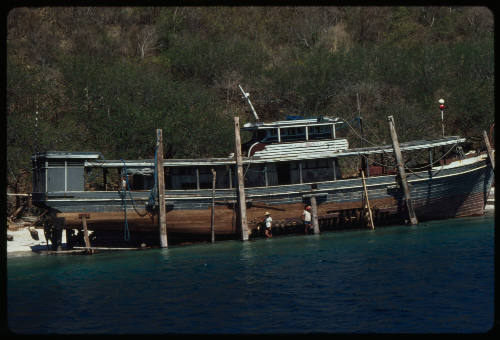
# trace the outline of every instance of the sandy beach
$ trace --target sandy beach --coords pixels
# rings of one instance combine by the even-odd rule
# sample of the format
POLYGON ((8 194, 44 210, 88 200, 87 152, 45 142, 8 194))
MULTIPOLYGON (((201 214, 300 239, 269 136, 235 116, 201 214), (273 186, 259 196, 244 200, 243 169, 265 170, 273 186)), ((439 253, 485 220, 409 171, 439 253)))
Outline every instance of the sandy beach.
MULTIPOLYGON (((24 253, 33 253, 34 251, 45 250, 47 249, 47 243, 45 239, 43 229, 36 229, 38 233, 39 240, 34 240, 31 235, 28 227, 24 227, 17 230, 7 230, 7 235, 13 236, 13 241, 7 241, 7 253, 10 255, 20 255, 24 253)), ((65 230, 63 230, 62 241, 63 239, 63 249, 66 245, 65 241, 66 239, 65 230)))

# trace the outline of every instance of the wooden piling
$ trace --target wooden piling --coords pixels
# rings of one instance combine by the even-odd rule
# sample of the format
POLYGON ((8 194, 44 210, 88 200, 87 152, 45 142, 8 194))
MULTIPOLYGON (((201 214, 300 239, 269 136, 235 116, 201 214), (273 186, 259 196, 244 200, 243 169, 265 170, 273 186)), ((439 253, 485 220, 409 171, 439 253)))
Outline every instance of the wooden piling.
POLYGON ((164 173, 163 160, 163 143, 162 132, 161 128, 156 130, 157 140, 157 159, 155 164, 157 176, 158 198, 158 218, 159 228, 160 244, 161 248, 167 248, 168 246, 166 223, 165 191, 164 173))
POLYGON ((244 176, 242 163, 241 144, 240 130, 239 117, 234 117, 235 143, 235 152, 237 171, 238 190, 239 204, 240 216, 241 238, 244 242, 248 240, 248 228, 246 212, 246 201, 244 187, 244 176))
POLYGON ((318 234, 320 233, 319 226, 318 217, 318 213, 316 197, 313 195, 311 195, 310 202, 311 202, 312 218, 312 222, 313 226, 314 234, 318 234))
POLYGON ((85 247, 87 252, 91 254, 92 254, 92 251, 88 233, 87 224, 86 220, 88 216, 88 214, 80 214, 79 217, 81 217, 82 221, 84 235, 85 247))
POLYGON ((486 145, 488 154, 493 170, 494 170, 495 166, 495 162, 492 148, 491 147, 487 133, 484 129, 483 131, 483 135, 484 141, 486 145))
POLYGON ((366 200, 368 210, 370 219, 370 225, 371 229, 374 229, 374 226, 372 212, 370 206, 368 195, 365 178, 363 169, 361 170, 364 193, 366 200))
POLYGON ((413 225, 418 224, 418 221, 414 211, 413 206, 411 199, 410 192, 407 180, 402 156, 395 127, 393 116, 388 116, 388 120, 389 124, 391 137, 395 156, 397 162, 397 166, 400 177, 401 185, 403 189, 404 193, 404 198, 405 202, 408 212, 411 224, 413 225))
POLYGON ((213 168, 211 169, 212 175, 212 195, 211 214, 211 243, 215 243, 215 234, 214 230, 215 226, 214 227, 215 219, 215 210, 214 212, 215 204, 215 197, 216 177, 216 172, 213 168))

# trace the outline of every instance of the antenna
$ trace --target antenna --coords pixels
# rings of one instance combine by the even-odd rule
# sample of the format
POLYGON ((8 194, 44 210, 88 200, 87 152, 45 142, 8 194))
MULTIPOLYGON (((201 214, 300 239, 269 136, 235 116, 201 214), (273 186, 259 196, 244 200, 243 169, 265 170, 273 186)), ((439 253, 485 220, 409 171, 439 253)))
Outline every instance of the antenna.
POLYGON ((247 100, 252 110, 254 116, 257 121, 259 120, 259 118, 249 98, 250 94, 244 91, 240 84, 239 87, 243 95, 242 99, 243 98, 247 100))

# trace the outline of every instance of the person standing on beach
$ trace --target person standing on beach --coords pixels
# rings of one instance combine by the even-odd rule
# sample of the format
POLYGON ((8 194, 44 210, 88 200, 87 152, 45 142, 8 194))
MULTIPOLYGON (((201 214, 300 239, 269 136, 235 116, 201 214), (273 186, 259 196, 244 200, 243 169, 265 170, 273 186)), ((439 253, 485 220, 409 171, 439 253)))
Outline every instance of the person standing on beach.
POLYGON ((310 206, 306 206, 302 214, 302 219, 304 223, 305 229, 305 234, 307 234, 311 232, 312 228, 311 221, 312 223, 312 218, 311 211, 310 213, 311 208, 310 206))
POLYGON ((272 218, 269 212, 267 212, 265 213, 266 217, 264 221, 265 223, 265 234, 267 238, 271 238, 272 236, 272 228, 271 230, 272 222, 272 218))

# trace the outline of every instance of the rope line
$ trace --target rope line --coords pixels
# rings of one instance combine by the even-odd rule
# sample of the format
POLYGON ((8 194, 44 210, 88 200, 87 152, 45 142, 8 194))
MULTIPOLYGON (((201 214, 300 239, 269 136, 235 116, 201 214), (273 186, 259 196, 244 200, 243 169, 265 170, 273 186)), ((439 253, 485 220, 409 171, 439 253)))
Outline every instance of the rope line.
MULTIPOLYGON (((123 183, 121 182, 118 192, 122 200, 122 204, 124 212, 124 240, 129 242, 130 238, 130 233, 128 224, 127 213, 127 207, 126 200, 127 192, 132 204, 134 211, 141 217, 148 215, 148 211, 142 213, 137 210, 136 203, 132 196, 131 191, 130 184, 125 161, 122 158, 123 165, 120 182, 125 178, 125 188, 123 187, 123 183)), ((150 195, 148 201, 148 207, 156 206, 157 198, 157 187, 158 179, 156 166, 157 162, 157 147, 155 150, 155 157, 154 180, 154 185, 150 191, 150 195)))
MULTIPOLYGON (((423 166, 419 167, 410 168, 405 163, 404 167, 408 170, 416 175, 412 170, 417 170, 424 169, 428 168, 437 163, 446 157, 453 149, 459 145, 459 142, 456 142, 451 148, 438 159, 437 160, 423 166)), ((366 142, 374 146, 378 146, 376 144, 368 140, 359 134, 358 133, 344 118, 339 117, 343 122, 344 123, 354 132, 354 134, 366 142)), ((374 163, 387 168, 397 168, 397 166, 391 166, 382 164, 375 161, 372 161, 372 165, 374 163)), ((394 156, 386 151, 382 150, 384 154, 389 156, 392 160, 395 160, 394 156)), ((367 156, 361 154, 361 156, 368 160, 367 156)))

